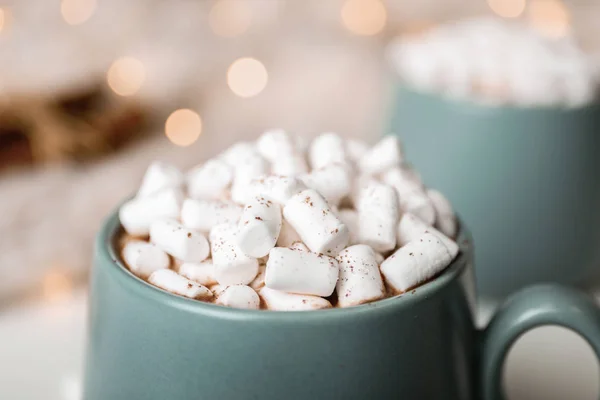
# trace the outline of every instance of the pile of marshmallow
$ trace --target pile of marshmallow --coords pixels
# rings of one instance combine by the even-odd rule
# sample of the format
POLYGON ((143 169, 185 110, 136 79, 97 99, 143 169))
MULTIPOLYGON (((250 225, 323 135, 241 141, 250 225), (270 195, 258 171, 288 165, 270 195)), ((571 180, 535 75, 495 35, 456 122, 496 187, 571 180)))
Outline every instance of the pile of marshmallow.
POLYGON ((433 278, 451 263, 460 250, 453 240, 457 232, 457 222, 451 205, 440 192, 426 189, 418 175, 404 163, 401 145, 395 136, 387 136, 370 149, 364 142, 343 139, 333 132, 317 136, 308 147, 301 139, 281 130, 264 132, 254 143, 243 142, 234 145, 222 154, 192 169, 185 175, 174 166, 156 161, 149 167, 136 196, 119 209, 119 218, 125 232, 121 241, 121 257, 133 274, 164 290, 183 296, 237 308, 289 311, 355 306, 405 292, 433 278))
POLYGON ((443 94, 456 98, 469 98, 490 104, 513 104, 521 106, 557 106, 576 107, 591 103, 598 98, 598 69, 592 57, 581 49, 572 37, 556 38, 543 36, 533 28, 504 20, 489 18, 480 18, 446 24, 415 37, 398 38, 388 46, 388 55, 393 66, 405 83, 419 89, 443 94))

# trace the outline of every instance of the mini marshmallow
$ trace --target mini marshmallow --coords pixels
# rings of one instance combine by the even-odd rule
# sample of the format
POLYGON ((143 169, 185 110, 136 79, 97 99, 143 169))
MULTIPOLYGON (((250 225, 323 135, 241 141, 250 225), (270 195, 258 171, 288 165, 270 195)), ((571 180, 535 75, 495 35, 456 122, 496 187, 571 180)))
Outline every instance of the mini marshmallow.
POLYGON ((339 277, 336 288, 338 296, 338 303, 340 307, 348 307, 363 304, 383 298, 385 295, 385 288, 379 270, 379 265, 376 259, 376 254, 370 246, 360 244, 349 247, 340 252, 336 258, 339 266, 339 277))
POLYGON ((169 269, 162 269, 154 272, 149 276, 148 282, 171 293, 194 299, 207 299, 212 297, 212 293, 209 289, 178 274, 174 271, 169 269))
POLYGON ((277 204, 263 197, 256 197, 246 205, 243 211, 238 225, 239 229, 237 235, 237 244, 244 254, 250 257, 258 258, 266 256, 276 243, 281 229, 282 224, 281 207, 277 204))
POLYGON ((455 238, 457 231, 457 221, 451 204, 441 192, 433 189, 427 190, 427 194, 431 201, 436 212, 436 220, 435 225, 442 233, 450 238, 455 238))
POLYGON ((210 290, 215 298, 218 298, 228 286, 222 285, 216 284, 218 285, 214 285, 210 286, 210 290))
POLYGON ((345 197, 351 193, 352 185, 350 174, 346 165, 336 164, 332 164, 300 177, 301 180, 310 188, 314 189, 324 197, 330 205, 337 206, 341 201, 345 197))
POLYGON ((191 280, 208 287, 217 283, 217 282, 214 276, 214 267, 211 260, 207 260, 200 263, 184 263, 179 266, 178 273, 183 276, 191 280))
POLYGON ((355 163, 359 161, 365 153, 366 154, 369 150, 369 146, 364 141, 356 139, 348 139, 346 142, 346 153, 348 158, 355 163))
POLYGON ((155 161, 147 169, 137 194, 138 197, 143 197, 154 194, 164 189, 171 188, 175 189, 182 187, 184 179, 183 175, 179 169, 172 165, 165 162, 155 161))
POLYGON ((163 251, 154 245, 144 241, 132 240, 127 242, 122 251, 122 257, 131 271, 137 276, 146 279, 156 270, 169 268, 170 262, 169 256, 163 251))
POLYGON ((240 219, 243 209, 240 205, 229 201, 209 200, 204 200, 186 199, 183 203, 181 211, 181 220, 184 226, 188 228, 198 230, 204 232, 209 232, 214 226, 225 223, 237 223, 240 219))
POLYGON ((135 236, 147 236, 149 233, 150 225, 155 221, 159 219, 170 218, 178 218, 180 213, 181 205, 183 198, 183 194, 180 189, 168 188, 144 197, 137 197, 123 204, 119 210, 119 219, 121 224, 128 234, 135 236))
POLYGON ((272 162, 271 170, 272 174, 279 176, 283 176, 292 177, 307 173, 308 171, 308 167, 305 159, 303 155, 297 154, 292 154, 279 157, 272 162))
POLYGON ((300 180, 294 177, 276 176, 270 176, 254 179, 252 180, 248 189, 249 191, 249 199, 258 196, 267 198, 272 201, 283 206, 290 198, 302 191, 307 189, 306 185, 300 180))
POLYGON ((289 249, 299 251, 303 251, 308 252, 310 251, 306 245, 302 242, 300 241, 296 241, 289 246, 289 249))
POLYGON ((397 230, 397 235, 398 247, 401 247, 415 240, 425 233, 430 233, 440 238, 440 239, 444 244, 453 258, 458 254, 459 248, 456 243, 441 232, 434 228, 425 224, 421 219, 410 213, 405 213, 400 220, 397 230))
POLYGON ((232 285, 234 286, 229 286, 220 293, 216 300, 216 304, 223 305, 229 307, 243 309, 254 309, 256 310, 260 308, 260 299, 257 293, 251 287, 243 285, 232 285))
POLYGON ((333 293, 338 277, 338 263, 334 258, 310 252, 299 251, 286 248, 273 248, 270 252, 266 267, 265 280, 266 287, 291 293, 301 294, 316 295, 325 297, 329 296, 333 293))
POLYGON ((232 167, 222 160, 218 159, 212 159, 188 172, 187 179, 188 194, 191 198, 208 200, 217 199, 221 199, 225 197, 228 189, 232 182, 234 171, 232 167))
POLYGON ((260 290, 259 294, 265 303, 268 310, 277 311, 306 311, 331 308, 331 303, 326 299, 316 296, 293 294, 271 289, 265 286, 260 290))
POLYGON ((348 229, 332 211, 324 198, 313 189, 307 189, 294 196, 286 203, 283 213, 285 218, 295 230, 306 245, 312 252, 325 254, 334 256, 348 244, 349 238, 349 233, 348 229))
POLYGON ((362 189, 359 195, 357 207, 358 213, 358 242, 364 244, 371 246, 374 250, 381 252, 389 251, 394 249, 396 245, 396 233, 399 216, 398 198, 396 192, 392 187, 379 183, 373 182, 366 187, 362 189))
POLYGON ((250 287, 257 291, 261 289, 265 284, 265 279, 266 265, 262 264, 259 265, 258 273, 252 282, 248 283, 250 287))
POLYGON ((174 220, 165 219, 153 222, 150 228, 150 241, 169 254, 185 262, 201 262, 207 258, 209 254, 209 244, 205 236, 198 232, 189 229, 174 220))
POLYGON ((278 159, 302 152, 302 144, 301 144, 298 136, 294 136, 281 129, 272 129, 264 132, 256 141, 256 148, 263 158, 273 163, 278 159))
POLYGON ((231 166, 234 167, 241 163, 245 162, 246 159, 255 157, 257 154, 257 150, 254 144, 249 142, 237 142, 230 147, 221 154, 219 158, 231 166))
POLYGON ((310 164, 313 169, 319 169, 331 164, 338 163, 345 164, 347 159, 344 140, 338 134, 327 132, 329 133, 324 133, 314 139, 313 140, 309 149, 309 158, 310 164))
POLYGON ((381 253, 375 252, 374 251, 376 262, 377 260, 378 265, 382 263, 385 259, 385 258, 381 253))
POLYGON ((431 233, 424 233, 419 237, 400 248, 391 256, 386 259, 380 266, 381 272, 384 276, 388 285, 393 289, 401 293, 419 285, 436 275, 448 266, 453 261, 454 257, 446 246, 439 237, 431 233))
POLYGON ((400 141, 396 136, 388 135, 382 139, 359 159, 359 167, 362 172, 368 174, 378 174, 401 164, 403 157, 400 141))
POLYGON ((246 285, 254 280, 258 272, 258 260, 245 255, 237 245, 237 225, 231 224, 222 224, 214 227, 210 233, 210 239, 215 278, 219 284, 227 286, 241 284, 246 285))
POLYGON ((257 153, 253 155, 249 156, 244 160, 239 162, 235 167, 234 172, 235 174, 233 184, 231 190, 231 197, 234 202, 241 204, 245 204, 253 196, 249 188, 252 181, 254 179, 268 175, 269 171, 269 166, 265 160, 257 153))
POLYGON ((349 244, 354 244, 358 243, 358 237, 359 227, 358 214, 355 210, 351 209, 342 209, 338 211, 337 210, 336 214, 341 221, 346 225, 349 231, 349 244))
POLYGON ((382 181, 388 185, 394 187, 398 194, 401 211, 412 213, 422 219, 426 224, 431 225, 435 222, 435 209, 431 200, 427 195, 419 176, 414 171, 398 167, 389 170, 382 175, 382 181))
POLYGON ((277 242, 277 246, 282 247, 290 247, 297 242, 301 242, 301 238, 291 225, 284 218, 282 221, 282 225, 279 236, 277 242))

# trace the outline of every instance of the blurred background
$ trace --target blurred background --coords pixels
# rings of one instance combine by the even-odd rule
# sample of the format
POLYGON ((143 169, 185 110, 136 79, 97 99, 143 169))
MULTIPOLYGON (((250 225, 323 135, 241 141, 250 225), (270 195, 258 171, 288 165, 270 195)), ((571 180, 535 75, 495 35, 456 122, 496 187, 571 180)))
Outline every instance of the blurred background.
MULTIPOLYGON (((103 218, 136 187, 148 163, 159 158, 185 168, 199 163, 236 141, 253 138, 268 128, 282 128, 310 138, 326 130, 374 142, 387 128, 396 77, 386 58, 386 46, 396 37, 415 37, 447 22, 480 15, 519 22, 545 37, 574 39, 591 58, 600 54, 600 31, 597 24, 600 3, 592 0, 431 0, 416 2, 405 0, 124 0, 0 0, 0 344, 0 399, 78 399, 81 357, 84 335, 86 280, 90 265, 94 234, 103 218)), ((597 392, 597 365, 582 343, 567 336, 592 368, 578 374, 584 381, 562 382, 563 390, 574 390, 571 386, 587 385, 581 398, 597 392)), ((566 398, 551 390, 534 396, 516 383, 511 392, 512 398, 566 398)), ((539 339, 520 358, 521 365, 540 352, 539 339)), ((564 376, 566 372, 556 370, 552 376, 564 376)), ((571 351, 553 357, 572 357, 571 351)))

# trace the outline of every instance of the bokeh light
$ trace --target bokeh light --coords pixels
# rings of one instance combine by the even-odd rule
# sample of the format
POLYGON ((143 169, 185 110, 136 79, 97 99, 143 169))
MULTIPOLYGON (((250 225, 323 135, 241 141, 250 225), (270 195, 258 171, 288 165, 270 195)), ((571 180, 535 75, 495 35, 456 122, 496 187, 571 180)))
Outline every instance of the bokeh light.
POLYGON ((73 282, 69 273, 64 268, 56 267, 48 271, 44 277, 42 283, 42 292, 44 297, 47 301, 54 302, 64 300, 70 297, 73 287, 73 282))
POLYGON ((184 147, 193 144, 200 136, 202 129, 202 122, 200 116, 192 110, 188 109, 178 109, 172 113, 167 119, 165 125, 165 133, 168 139, 175 145, 184 147))
POLYGON ((6 8, 0 8, 0 33, 7 31, 10 27, 12 18, 12 15, 10 9, 6 8))
POLYGON ((66 22, 71 25, 78 25, 83 23, 89 19, 93 14, 95 10, 97 5, 96 0, 61 0, 61 13, 65 21, 66 22))
POLYGON ((209 24, 214 33, 220 36, 227 37, 233 37, 238 36, 247 31, 250 26, 252 19, 252 13, 246 0, 219 0, 212 7, 209 14, 209 24))
POLYGON ((501 17, 506 18, 516 18, 520 16, 524 12, 526 4, 525 0, 487 0, 489 6, 494 13, 501 17))
POLYGON ((347 0, 342 7, 341 13, 342 21, 345 27, 354 34, 367 36, 376 34, 382 31, 386 24, 387 14, 384 4, 379 0, 347 0))
POLYGON ((252 58, 240 58, 232 63, 227 72, 227 81, 230 88, 235 94, 241 97, 250 97, 255 96, 261 92, 266 87, 268 80, 268 74, 264 65, 256 59, 252 58))
POLYGON ((570 30, 570 13, 564 3, 558 0, 530 0, 528 8, 528 18, 532 27, 545 36, 558 38, 567 35, 570 30))
POLYGON ((110 88, 117 94, 121 96, 131 96, 138 92, 145 80, 145 69, 142 63, 137 59, 130 57, 122 57, 113 62, 108 71, 107 76, 107 81, 110 88))

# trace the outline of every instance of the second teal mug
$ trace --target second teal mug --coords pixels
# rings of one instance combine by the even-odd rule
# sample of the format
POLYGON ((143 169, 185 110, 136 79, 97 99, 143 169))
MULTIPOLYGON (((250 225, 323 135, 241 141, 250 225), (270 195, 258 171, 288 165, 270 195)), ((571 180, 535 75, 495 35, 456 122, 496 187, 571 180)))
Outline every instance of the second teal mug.
POLYGON ((97 239, 92 277, 84 394, 85 400, 197 400, 201 399, 320 400, 343 399, 350 400, 387 399, 502 400, 501 378, 503 361, 512 343, 525 331, 544 324, 555 324, 571 328, 588 340, 596 354, 600 356, 600 312, 592 300, 580 292, 554 285, 542 285, 529 288, 509 299, 484 331, 477 330, 474 323, 475 297, 471 240, 464 228, 458 238, 461 249, 459 256, 439 277, 404 295, 351 308, 301 312, 254 311, 233 309, 179 297, 152 286, 132 275, 120 262, 114 243, 120 229, 117 216, 113 214, 106 222, 97 239))
POLYGON ((392 113, 391 129, 401 137, 405 145, 407 159, 421 174, 426 184, 440 190, 449 198, 476 238, 476 257, 478 286, 483 296, 502 297, 526 285, 541 281, 549 281, 577 285, 597 283, 600 269, 600 104, 577 109, 496 107, 476 104, 400 88, 392 113))

